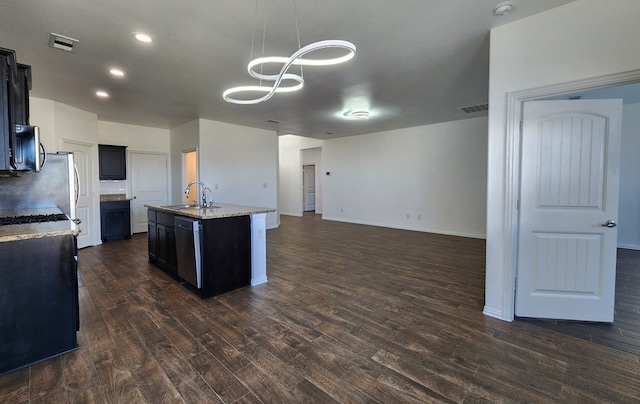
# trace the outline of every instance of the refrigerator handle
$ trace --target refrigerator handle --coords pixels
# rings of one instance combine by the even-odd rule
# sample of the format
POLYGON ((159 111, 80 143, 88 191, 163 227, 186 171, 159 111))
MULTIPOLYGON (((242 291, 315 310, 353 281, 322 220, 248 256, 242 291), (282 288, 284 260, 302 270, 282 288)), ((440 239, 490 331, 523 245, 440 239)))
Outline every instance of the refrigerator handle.
POLYGON ((45 147, 43 143, 41 142, 40 141, 39 145, 41 152, 42 159, 41 160, 39 169, 41 170, 45 165, 47 161, 47 155, 45 147))
MULTIPOLYGON (((75 204, 76 208, 77 208, 79 197, 79 189, 80 183, 78 170, 76 165, 74 163, 73 165, 74 172, 75 188, 75 204)), ((81 223, 80 219, 77 218, 77 212, 76 214, 76 218, 74 218, 74 222, 77 224, 81 223)))

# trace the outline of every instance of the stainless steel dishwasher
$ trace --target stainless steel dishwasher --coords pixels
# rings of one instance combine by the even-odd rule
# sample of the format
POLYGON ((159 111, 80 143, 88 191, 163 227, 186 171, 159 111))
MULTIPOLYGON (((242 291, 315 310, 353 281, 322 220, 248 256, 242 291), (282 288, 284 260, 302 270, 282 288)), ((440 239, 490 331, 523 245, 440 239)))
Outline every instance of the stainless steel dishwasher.
POLYGON ((178 276, 199 289, 201 288, 202 275, 202 226, 201 221, 197 219, 179 216, 175 216, 174 219, 176 246, 178 276))

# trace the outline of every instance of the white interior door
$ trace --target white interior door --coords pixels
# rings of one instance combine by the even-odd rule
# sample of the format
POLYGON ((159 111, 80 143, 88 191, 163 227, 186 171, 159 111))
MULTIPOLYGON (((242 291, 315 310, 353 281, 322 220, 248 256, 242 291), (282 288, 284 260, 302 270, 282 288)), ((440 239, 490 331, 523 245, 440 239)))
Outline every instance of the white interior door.
POLYGON ((515 312, 517 316, 587 321, 612 322, 614 313, 617 231, 615 225, 618 213, 619 179, 622 100, 572 100, 568 101, 537 101, 524 103, 522 141, 520 212, 515 312))
POLYGON ((131 171, 130 169, 132 199, 131 203, 132 213, 132 231, 135 233, 146 232, 148 229, 146 204, 166 204, 168 197, 167 158, 166 154, 161 154, 138 152, 131 152, 130 157, 131 171))
POLYGON ((315 167, 314 165, 303 165, 303 197, 304 211, 315 211, 315 167))
POLYGON ((68 140, 62 140, 62 150, 74 153, 74 161, 77 169, 79 182, 78 195, 78 200, 76 210, 76 218, 81 220, 80 227, 81 231, 77 238, 78 249, 94 245, 94 239, 96 228, 95 218, 94 195, 93 154, 93 146, 84 143, 68 140))

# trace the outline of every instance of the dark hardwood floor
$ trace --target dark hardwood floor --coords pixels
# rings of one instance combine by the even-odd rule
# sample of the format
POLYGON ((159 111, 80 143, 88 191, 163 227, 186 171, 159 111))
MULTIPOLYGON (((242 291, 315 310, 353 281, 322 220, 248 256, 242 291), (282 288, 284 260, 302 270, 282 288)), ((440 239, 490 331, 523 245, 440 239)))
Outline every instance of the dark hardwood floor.
POLYGON ((0 377, 0 403, 151 403, 174 402, 200 403, 403 402, 638 402, 640 398, 640 361, 637 354, 580 339, 524 321, 504 322, 483 315, 485 242, 479 240, 326 221, 312 214, 300 218, 283 216, 281 227, 267 232, 268 284, 244 288, 203 301, 147 262, 145 234, 79 251, 81 318, 78 351, 0 377))
POLYGON ((615 308, 614 323, 599 323, 528 319, 518 319, 518 321, 526 321, 532 324, 576 337, 636 354, 640 354, 640 251, 619 249, 617 255, 615 308))

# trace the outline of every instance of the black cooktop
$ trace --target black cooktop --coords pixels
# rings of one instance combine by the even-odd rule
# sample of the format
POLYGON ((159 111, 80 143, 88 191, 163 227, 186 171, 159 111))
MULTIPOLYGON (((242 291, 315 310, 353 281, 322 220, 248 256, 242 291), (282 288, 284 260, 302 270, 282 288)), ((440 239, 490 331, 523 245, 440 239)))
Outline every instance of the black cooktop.
POLYGON ((67 214, 62 213, 58 213, 56 214, 42 214, 36 215, 20 216, 6 217, 0 218, 0 226, 4 225, 23 224, 42 223, 47 222, 64 221, 68 220, 67 214))

